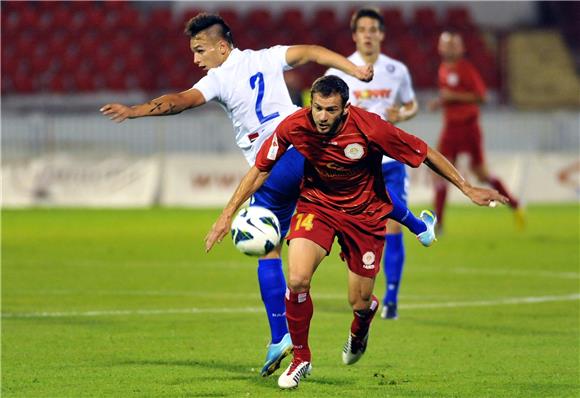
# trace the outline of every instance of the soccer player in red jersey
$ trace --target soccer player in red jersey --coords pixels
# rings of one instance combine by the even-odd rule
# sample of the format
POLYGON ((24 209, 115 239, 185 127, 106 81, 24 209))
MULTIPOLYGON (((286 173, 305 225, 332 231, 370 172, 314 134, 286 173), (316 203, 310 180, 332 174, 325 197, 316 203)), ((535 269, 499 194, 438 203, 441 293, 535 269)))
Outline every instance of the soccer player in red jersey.
POLYGON ((236 211, 267 178, 274 165, 292 144, 306 159, 304 177, 295 215, 293 216, 289 236, 289 267, 286 296, 286 317, 294 348, 294 359, 278 380, 280 388, 294 388, 311 371, 311 353, 308 343, 309 326, 313 313, 313 305, 309 293, 312 276, 320 263, 329 253, 336 236, 341 247, 341 257, 349 265, 348 297, 354 316, 342 356, 343 361, 347 366, 356 363, 366 351, 370 324, 380 304, 372 293, 385 241, 384 230, 387 216, 393 207, 384 185, 381 170, 381 156, 387 155, 412 167, 417 167, 423 162, 456 186, 477 205, 488 205, 494 201, 504 203, 508 200, 496 190, 472 187, 445 158, 420 139, 384 121, 377 115, 347 104, 350 91, 346 83, 337 76, 329 75, 315 80, 311 92, 311 107, 300 110, 286 118, 259 150, 255 164, 244 177, 205 240, 206 252, 229 233, 232 219, 236 211))
MULTIPOLYGON (((442 107, 444 111, 444 126, 437 149, 454 164, 459 153, 467 153, 470 157, 470 168, 481 183, 488 183, 503 195, 509 198, 509 204, 515 211, 516 223, 519 228, 523 228, 524 222, 523 212, 517 199, 510 194, 501 180, 489 173, 484 157, 482 135, 479 119, 479 105, 485 101, 486 87, 479 73, 473 65, 463 57, 464 53, 463 41, 459 33, 443 32, 440 37, 438 47, 442 60, 438 73, 439 97, 429 103, 429 108, 433 111, 442 107)), ((447 183, 438 178, 435 187, 435 210, 439 219, 438 230, 443 229, 444 211, 447 193, 447 183)))

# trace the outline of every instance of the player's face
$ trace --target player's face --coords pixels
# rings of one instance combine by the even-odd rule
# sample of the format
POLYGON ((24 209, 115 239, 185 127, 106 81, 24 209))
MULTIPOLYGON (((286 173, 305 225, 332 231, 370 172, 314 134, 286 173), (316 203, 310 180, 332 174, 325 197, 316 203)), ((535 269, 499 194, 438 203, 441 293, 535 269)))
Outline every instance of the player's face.
POLYGON ((190 48, 194 55, 194 63, 199 67, 207 71, 208 70, 219 66, 225 61, 223 49, 224 45, 223 40, 215 39, 203 31, 194 36, 190 41, 190 48))
POLYGON ((338 93, 326 97, 322 96, 318 93, 315 93, 312 98, 311 114, 318 132, 322 134, 333 135, 338 131, 346 111, 342 104, 342 99, 338 93))
POLYGON ((446 32, 441 35, 439 40, 438 49, 439 53, 443 59, 448 61, 452 61, 456 60, 462 56, 464 51, 463 42, 460 36, 452 34, 446 32))
POLYGON ((356 29, 352 36, 358 52, 365 55, 374 55, 380 53, 381 44, 384 38, 384 34, 380 29, 379 21, 373 18, 367 17, 362 17, 357 20, 356 29))

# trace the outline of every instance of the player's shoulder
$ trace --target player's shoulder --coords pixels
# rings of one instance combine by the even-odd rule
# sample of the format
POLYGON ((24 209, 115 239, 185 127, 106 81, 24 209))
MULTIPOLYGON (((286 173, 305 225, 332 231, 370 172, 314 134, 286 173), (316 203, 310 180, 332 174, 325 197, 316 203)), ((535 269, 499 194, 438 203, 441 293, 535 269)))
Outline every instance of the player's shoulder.
POLYGON ((390 74, 396 75, 409 74, 408 69, 406 65, 402 62, 396 59, 384 54, 380 54, 378 59, 378 63, 383 71, 384 72, 390 74))
POLYGON ((352 121, 361 131, 365 131, 369 125, 373 125, 377 123, 382 120, 380 116, 373 112, 370 112, 362 108, 357 106, 351 105, 349 108, 350 117, 352 121))
POLYGON ((462 69, 469 70, 477 71, 477 69, 471 61, 465 58, 461 58, 458 62, 458 67, 462 69))

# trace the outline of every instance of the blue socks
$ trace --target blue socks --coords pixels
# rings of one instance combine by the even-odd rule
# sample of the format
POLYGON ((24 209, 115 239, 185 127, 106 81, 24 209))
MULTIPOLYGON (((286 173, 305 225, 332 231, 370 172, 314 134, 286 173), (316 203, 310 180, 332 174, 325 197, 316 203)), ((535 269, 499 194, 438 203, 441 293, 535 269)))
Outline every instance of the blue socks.
POLYGON ((285 314, 285 300, 286 284, 282 267, 282 259, 258 259, 258 278, 262 300, 266 309, 271 333, 271 344, 279 343, 284 336, 288 331, 285 314))
POLYGON ((399 286, 402 274, 405 256, 405 252, 403 242, 403 233, 397 234, 386 234, 386 248, 384 254, 384 271, 386 279, 387 289, 383 300, 383 304, 392 303, 397 303, 398 297, 399 286))
POLYGON ((419 218, 416 217, 398 197, 397 195, 393 194, 389 194, 393 205, 393 211, 389 214, 389 218, 394 220, 408 228, 413 234, 418 235, 423 232, 427 229, 424 222, 419 218))

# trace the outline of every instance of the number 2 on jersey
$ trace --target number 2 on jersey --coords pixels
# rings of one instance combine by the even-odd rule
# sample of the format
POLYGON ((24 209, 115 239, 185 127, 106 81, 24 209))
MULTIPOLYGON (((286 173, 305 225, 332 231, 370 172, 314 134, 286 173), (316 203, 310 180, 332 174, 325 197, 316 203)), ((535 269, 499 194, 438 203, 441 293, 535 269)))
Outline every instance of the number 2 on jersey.
POLYGON ((263 73, 261 71, 250 77, 250 85, 253 91, 257 85, 258 91, 257 99, 255 107, 256 114, 260 124, 264 123, 279 116, 279 113, 277 112, 264 116, 262 112, 262 101, 263 99, 265 86, 263 73))
POLYGON ((304 228, 306 231, 310 231, 313 229, 313 225, 314 215, 310 213, 306 214, 305 214, 300 213, 296 214, 296 224, 295 229, 297 232, 300 228, 304 228))

